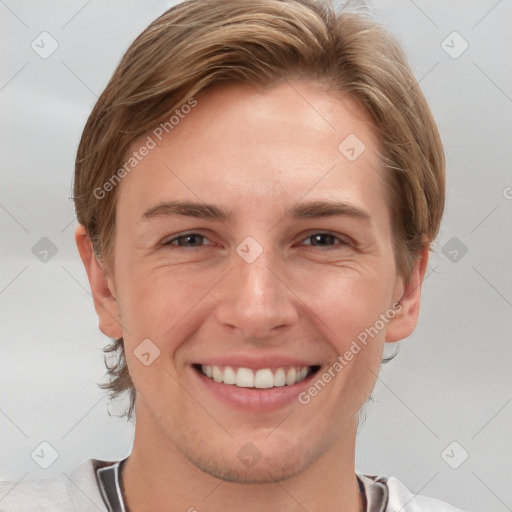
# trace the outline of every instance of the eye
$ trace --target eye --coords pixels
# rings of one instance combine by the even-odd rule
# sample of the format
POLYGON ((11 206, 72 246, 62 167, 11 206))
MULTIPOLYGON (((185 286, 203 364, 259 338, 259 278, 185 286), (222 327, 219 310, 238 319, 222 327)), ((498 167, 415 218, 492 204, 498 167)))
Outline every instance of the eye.
MULTIPOLYGON (((341 237, 328 232, 318 232, 308 236, 303 243, 306 245, 310 245, 314 247, 318 247, 335 248, 340 245, 342 246, 351 245, 350 241, 345 237, 341 237)), ((172 246, 178 248, 196 248, 205 245, 213 245, 209 242, 207 237, 198 233, 187 233, 168 240, 163 243, 164 246, 172 246)))
POLYGON ((351 245, 349 240, 343 237, 343 238, 327 232, 318 232, 309 236, 304 240, 311 240, 311 243, 307 243, 304 245, 310 245, 316 247, 325 247, 332 248, 333 245, 351 245), (336 243, 338 240, 339 244, 336 243))
POLYGON ((164 246, 175 246, 187 248, 188 247, 192 248, 197 247, 204 245, 211 245, 210 243, 204 244, 203 241, 208 240, 205 236, 197 233, 188 233, 173 238, 163 243, 164 246))

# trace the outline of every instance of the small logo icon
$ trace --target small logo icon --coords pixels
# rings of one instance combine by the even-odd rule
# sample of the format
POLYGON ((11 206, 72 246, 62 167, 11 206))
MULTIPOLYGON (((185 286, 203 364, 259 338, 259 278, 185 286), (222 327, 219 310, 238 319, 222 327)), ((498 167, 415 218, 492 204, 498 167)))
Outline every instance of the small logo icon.
POLYGON ((339 144, 338 149, 349 161, 353 162, 364 152, 366 148, 364 143, 354 134, 350 134, 339 144))
POLYGON ((31 48, 43 59, 47 59, 58 49, 59 45, 57 41, 47 32, 43 31, 33 40, 31 44, 31 48))
POLYGON ((467 451, 456 441, 452 441, 441 453, 441 458, 453 469, 458 469, 467 459, 469 455, 467 451))
POLYGON ((42 237, 32 248, 32 252, 42 263, 46 263, 55 256, 58 250, 56 245, 47 237, 42 237))
POLYGON ((50 467, 57 459, 59 455, 55 448, 49 443, 43 440, 32 452, 31 457, 42 469, 46 469, 50 467))
POLYGON ((463 38, 461 34, 456 31, 452 31, 441 43, 441 48, 453 59, 457 59, 466 51, 469 46, 468 42, 463 38))
POLYGON ((237 246, 236 251, 242 259, 248 263, 254 262, 263 252, 263 248, 252 236, 247 237, 237 246))
POLYGON ((156 344, 149 339, 144 339, 136 348, 134 351, 134 355, 146 366, 150 365, 158 358, 160 354, 160 350, 156 344))
POLYGON ((262 454, 258 448, 251 442, 247 442, 237 453, 237 457, 243 464, 249 468, 251 468, 262 458, 262 454))
POLYGON ((465 255, 468 251, 467 247, 460 239, 456 237, 452 237, 447 243, 442 246, 442 252, 448 259, 454 263, 458 263, 465 255))

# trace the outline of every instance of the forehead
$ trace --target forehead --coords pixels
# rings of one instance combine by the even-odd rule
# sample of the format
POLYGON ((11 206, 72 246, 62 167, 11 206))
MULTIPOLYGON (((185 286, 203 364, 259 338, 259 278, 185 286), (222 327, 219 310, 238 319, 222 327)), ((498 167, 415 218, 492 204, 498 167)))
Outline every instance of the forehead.
POLYGON ((262 205, 295 203, 306 197, 310 200, 324 199, 349 200, 377 207, 385 202, 383 172, 378 154, 379 147, 374 128, 368 115, 352 98, 331 93, 310 82, 283 82, 268 89, 258 89, 244 85, 223 86, 207 91, 196 98, 197 104, 165 133, 157 137, 154 130, 134 143, 130 151, 136 151, 150 136, 157 144, 122 181, 118 209, 132 216, 141 216, 149 208, 162 201, 187 200, 221 203, 234 210, 254 203, 262 206, 261 216, 271 211, 262 205))

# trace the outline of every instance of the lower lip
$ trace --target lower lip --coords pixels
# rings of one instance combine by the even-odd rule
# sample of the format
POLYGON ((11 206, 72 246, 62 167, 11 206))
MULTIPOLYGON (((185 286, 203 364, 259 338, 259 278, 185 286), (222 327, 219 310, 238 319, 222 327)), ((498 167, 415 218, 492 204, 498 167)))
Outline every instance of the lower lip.
POLYGON ((306 389, 310 385, 310 381, 314 378, 318 371, 311 374, 301 381, 291 386, 286 385, 284 386, 264 389, 250 388, 245 388, 217 382, 207 377, 197 370, 191 367, 192 371, 206 389, 224 403, 236 408, 260 412, 277 410, 298 400, 298 395, 306 389))

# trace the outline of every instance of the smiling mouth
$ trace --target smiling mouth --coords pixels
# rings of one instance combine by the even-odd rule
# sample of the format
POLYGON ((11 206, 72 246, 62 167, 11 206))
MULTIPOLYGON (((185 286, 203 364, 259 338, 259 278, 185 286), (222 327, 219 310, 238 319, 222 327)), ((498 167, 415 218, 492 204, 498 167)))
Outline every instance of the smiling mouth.
POLYGON ((216 382, 231 385, 242 388, 268 389, 276 387, 292 386, 302 381, 318 371, 320 367, 319 365, 307 366, 301 366, 281 367, 274 369, 266 368, 262 368, 255 370, 248 368, 240 367, 194 364, 193 368, 204 376, 216 382))

